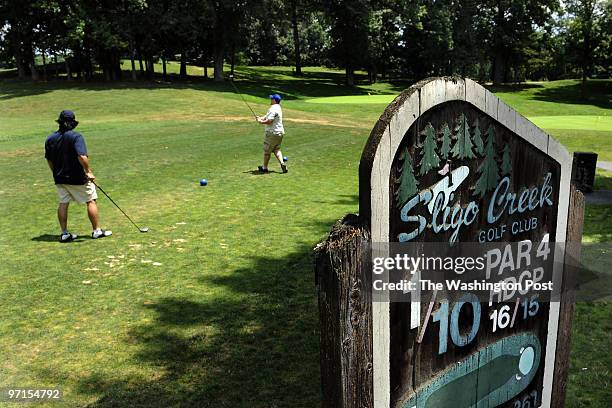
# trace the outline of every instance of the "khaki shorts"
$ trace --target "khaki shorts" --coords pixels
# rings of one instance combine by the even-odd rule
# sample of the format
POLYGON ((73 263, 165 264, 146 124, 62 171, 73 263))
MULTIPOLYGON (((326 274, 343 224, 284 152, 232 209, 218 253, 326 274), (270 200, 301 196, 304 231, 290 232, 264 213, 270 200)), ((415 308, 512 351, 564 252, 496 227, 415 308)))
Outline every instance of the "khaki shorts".
POLYGON ((75 201, 79 203, 85 203, 89 202, 98 198, 95 186, 91 181, 86 184, 82 185, 56 184, 59 197, 59 203, 68 203, 72 201, 75 201))
POLYGON ((280 150, 280 148, 282 141, 283 135, 281 134, 266 133, 264 141, 264 154, 268 154, 275 153, 280 150))

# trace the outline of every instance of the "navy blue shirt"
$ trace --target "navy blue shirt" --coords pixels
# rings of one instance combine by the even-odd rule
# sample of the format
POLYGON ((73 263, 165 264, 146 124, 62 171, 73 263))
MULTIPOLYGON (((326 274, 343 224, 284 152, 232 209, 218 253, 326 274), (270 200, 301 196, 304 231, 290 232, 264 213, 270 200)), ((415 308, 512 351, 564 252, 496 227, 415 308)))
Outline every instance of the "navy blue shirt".
POLYGON ((45 143, 45 158, 53 163, 53 176, 56 184, 61 184, 82 185, 87 183, 87 180, 84 169, 78 159, 79 155, 87 155, 87 151, 84 139, 80 133, 71 130, 64 132, 56 132, 48 136, 45 143))

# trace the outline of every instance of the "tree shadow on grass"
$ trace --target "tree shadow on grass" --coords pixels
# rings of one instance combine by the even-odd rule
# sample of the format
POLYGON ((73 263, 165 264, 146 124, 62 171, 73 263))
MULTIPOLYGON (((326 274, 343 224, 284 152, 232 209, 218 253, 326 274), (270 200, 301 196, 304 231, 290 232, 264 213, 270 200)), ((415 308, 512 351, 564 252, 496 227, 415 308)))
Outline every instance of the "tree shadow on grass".
POLYGON ((586 86, 586 95, 582 97, 582 86, 581 82, 577 81, 570 82, 564 85, 560 85, 552 87, 547 87, 539 83, 530 83, 501 85, 487 86, 487 89, 494 93, 501 92, 517 92, 530 89, 535 89, 532 99, 539 101, 572 104, 581 104, 592 105, 607 109, 612 109, 612 82, 603 80, 589 80, 586 86))
POLYGON ((320 405, 318 314, 316 302, 312 261, 312 244, 301 244, 297 250, 281 258, 260 256, 250 259, 251 266, 212 276, 202 276, 200 283, 202 287, 218 293, 214 298, 184 297, 165 297, 145 306, 153 311, 151 321, 131 330, 123 341, 140 345, 140 350, 133 358, 140 364, 154 368, 158 374, 151 379, 139 380, 115 378, 102 378, 97 374, 84 378, 79 385, 79 392, 103 396, 90 406, 101 407, 311 407, 320 405))
POLYGON ((347 205, 357 205, 359 202, 359 194, 344 194, 336 196, 339 198, 333 198, 329 200, 313 200, 313 202, 324 204, 347 205))
POLYGON ((612 82, 608 81, 596 81, 588 81, 586 87, 586 93, 584 97, 582 95, 582 84, 578 82, 562 86, 542 88, 535 93, 534 99, 541 101, 572 104, 581 104, 592 105, 606 109, 612 109, 612 82))
MULTIPOLYGON (((248 67, 237 67, 235 84, 240 93, 266 99, 270 93, 280 93, 286 101, 302 98, 337 96, 366 95, 377 91, 348 86, 344 85, 344 75, 336 72, 305 72, 303 76, 287 78, 289 72, 248 67)), ((121 81, 105 81, 99 76, 90 81, 58 79, 52 79, 48 81, 34 82, 12 79, 0 80, 1 89, 0 96, 0 101, 28 96, 45 94, 60 89, 96 91, 142 89, 191 89, 236 94, 236 91, 228 79, 221 83, 195 76, 190 76, 186 81, 170 75, 172 81, 164 80, 161 76, 157 75, 155 80, 121 81)), ((398 92, 408 87, 411 83, 399 80, 391 82, 392 90, 398 92)), ((363 75, 356 78, 356 85, 367 85, 367 79, 363 75)))

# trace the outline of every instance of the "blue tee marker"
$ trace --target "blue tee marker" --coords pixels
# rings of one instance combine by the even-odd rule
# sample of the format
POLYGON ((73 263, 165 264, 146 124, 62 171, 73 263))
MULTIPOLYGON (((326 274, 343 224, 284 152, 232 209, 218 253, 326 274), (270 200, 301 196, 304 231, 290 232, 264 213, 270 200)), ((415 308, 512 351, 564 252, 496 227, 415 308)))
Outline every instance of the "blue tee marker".
POLYGON ((206 186, 208 183, 207 179, 200 179, 200 186, 206 186))
POLYGON ((286 156, 284 156, 283 159, 284 162, 287 162, 288 161, 288 157, 286 156))

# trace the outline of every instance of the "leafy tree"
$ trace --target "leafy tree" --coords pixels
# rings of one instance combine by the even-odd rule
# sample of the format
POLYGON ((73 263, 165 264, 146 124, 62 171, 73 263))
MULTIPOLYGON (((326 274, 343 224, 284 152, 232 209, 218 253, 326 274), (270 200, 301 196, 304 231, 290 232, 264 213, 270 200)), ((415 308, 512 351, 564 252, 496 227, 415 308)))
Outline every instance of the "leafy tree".
POLYGON ((473 159, 475 156, 472 150, 473 146, 470 135, 468 122, 465 114, 461 114, 460 117, 458 126, 455 128, 457 139, 451 151, 454 158, 457 158, 461 160, 466 159, 473 159))
POLYGON ((569 0, 565 2, 566 11, 573 17, 569 25, 569 30, 568 53, 580 68, 582 80, 582 96, 586 98, 586 79, 592 75, 597 57, 598 48, 606 48, 605 44, 607 39, 607 49, 603 52, 610 51, 610 46, 609 42, 612 35, 605 27, 606 7, 610 8, 610 2, 599 0, 569 0))
POLYGON ((420 170, 419 174, 422 176, 426 174, 433 168, 439 166, 439 158, 436 152, 437 144, 435 134, 435 130, 431 124, 432 123, 428 123, 424 130, 420 134, 425 135, 425 140, 423 146, 423 155, 420 162, 420 170))
POLYGON ((553 23, 553 13, 560 10, 559 0, 482 0, 478 6, 479 12, 476 17, 480 37, 492 62, 492 79, 496 84, 508 81, 511 76, 512 68, 526 59, 525 52, 530 41, 530 36, 537 27, 544 27, 553 23))
POLYGON ((396 193, 396 199, 397 207, 400 208, 418 191, 417 185, 419 184, 414 175, 411 155, 407 148, 403 151, 403 164, 401 169, 401 173, 399 181, 400 184, 396 193))
POLYGON ((326 2, 328 15, 331 21, 332 45, 331 56, 339 65, 345 68, 345 75, 346 83, 349 87, 354 85, 354 71, 367 64, 369 59, 368 48, 368 23, 371 10, 371 5, 369 0, 329 0, 326 2))
POLYGON ((495 188, 499 180, 499 174, 498 165, 495 157, 496 153, 495 140, 495 135, 493 126, 490 126, 488 130, 485 152, 485 156, 484 160, 478 168, 478 172, 480 175, 475 187, 474 195, 479 195, 482 199, 487 192, 495 188))

